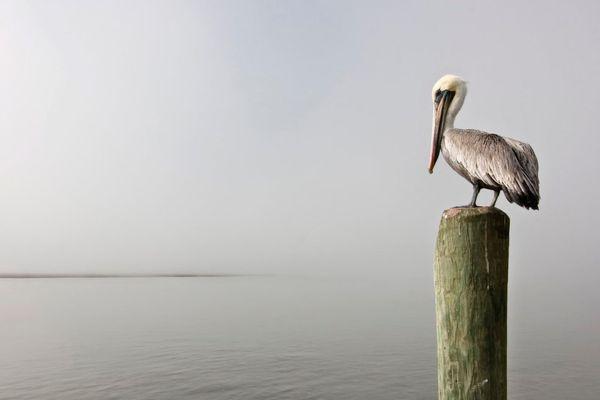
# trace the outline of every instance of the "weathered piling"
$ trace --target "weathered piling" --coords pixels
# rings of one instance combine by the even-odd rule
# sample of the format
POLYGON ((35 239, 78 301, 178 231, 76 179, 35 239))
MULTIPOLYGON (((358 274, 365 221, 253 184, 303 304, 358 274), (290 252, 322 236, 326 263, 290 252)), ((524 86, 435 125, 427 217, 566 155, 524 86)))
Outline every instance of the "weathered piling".
POLYGON ((506 361, 507 325, 507 289, 508 273, 509 217, 499 209, 488 207, 472 208, 453 208, 445 211, 442 216, 437 239, 434 264, 435 299, 436 307, 438 373, 438 400, 505 400, 507 396, 506 361))

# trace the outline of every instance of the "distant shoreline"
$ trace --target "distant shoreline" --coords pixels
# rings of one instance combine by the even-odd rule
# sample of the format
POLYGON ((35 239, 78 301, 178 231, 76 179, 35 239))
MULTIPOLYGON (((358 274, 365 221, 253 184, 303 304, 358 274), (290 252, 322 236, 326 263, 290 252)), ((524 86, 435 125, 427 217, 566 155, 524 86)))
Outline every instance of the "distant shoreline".
POLYGON ((52 278, 190 278, 199 277, 206 278, 229 277, 234 277, 245 276, 241 274, 200 273, 151 273, 147 274, 143 273, 119 274, 78 273, 61 273, 57 274, 49 273, 0 273, 0 279, 29 279, 52 278))

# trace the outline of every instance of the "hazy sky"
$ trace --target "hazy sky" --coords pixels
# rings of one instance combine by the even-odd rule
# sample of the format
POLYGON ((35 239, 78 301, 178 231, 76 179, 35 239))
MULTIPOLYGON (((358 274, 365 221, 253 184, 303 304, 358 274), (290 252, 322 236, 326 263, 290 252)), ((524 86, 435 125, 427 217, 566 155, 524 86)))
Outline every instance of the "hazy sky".
POLYGON ((395 272, 405 279, 431 279, 432 251, 441 210, 470 201, 471 187, 440 159, 432 176, 426 171, 431 129, 431 86, 443 73, 459 74, 469 82, 469 94, 455 126, 483 129, 532 143, 539 159, 542 198, 539 212, 525 211, 501 198, 498 205, 512 217, 511 278, 523 286, 540 279, 558 290, 595 291, 598 284, 598 174, 600 82, 600 3, 593 1, 565 2, 281 1, 135 1, 0 2, 0 271, 5 272, 77 271, 88 272, 167 271, 230 272, 395 272))

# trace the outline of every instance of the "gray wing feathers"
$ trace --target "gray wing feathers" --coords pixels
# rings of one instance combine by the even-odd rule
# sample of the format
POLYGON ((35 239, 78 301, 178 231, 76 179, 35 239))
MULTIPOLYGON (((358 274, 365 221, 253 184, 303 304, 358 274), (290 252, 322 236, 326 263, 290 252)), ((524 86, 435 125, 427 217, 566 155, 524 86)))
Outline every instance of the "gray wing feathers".
POLYGON ((479 181, 485 185, 494 188, 500 186, 509 202, 515 202, 523 207, 537 209, 539 200, 538 162, 532 148, 528 144, 509 138, 504 138, 498 135, 472 130, 463 130, 453 129, 445 132, 448 151, 463 170, 470 175, 472 181, 479 181))
POLYGON ((525 143, 509 138, 503 138, 508 145, 512 147, 514 152, 522 167, 524 172, 532 183, 537 195, 539 195, 538 161, 536 156, 532 148, 529 144, 525 143))

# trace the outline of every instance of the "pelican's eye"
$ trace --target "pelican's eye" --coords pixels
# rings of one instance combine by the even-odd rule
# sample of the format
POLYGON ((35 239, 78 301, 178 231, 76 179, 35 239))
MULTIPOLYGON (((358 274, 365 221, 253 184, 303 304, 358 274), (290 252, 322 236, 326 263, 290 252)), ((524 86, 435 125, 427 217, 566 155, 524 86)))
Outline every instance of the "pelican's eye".
POLYGON ((438 89, 435 94, 435 103, 437 104, 441 101, 442 97, 442 93, 441 90, 438 89))

